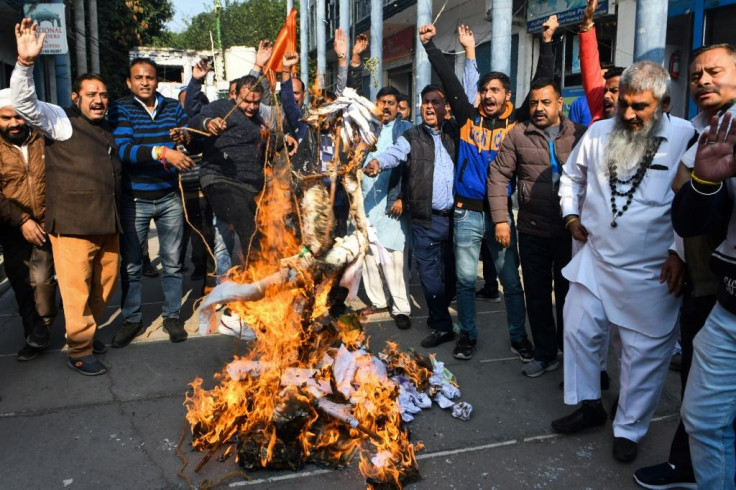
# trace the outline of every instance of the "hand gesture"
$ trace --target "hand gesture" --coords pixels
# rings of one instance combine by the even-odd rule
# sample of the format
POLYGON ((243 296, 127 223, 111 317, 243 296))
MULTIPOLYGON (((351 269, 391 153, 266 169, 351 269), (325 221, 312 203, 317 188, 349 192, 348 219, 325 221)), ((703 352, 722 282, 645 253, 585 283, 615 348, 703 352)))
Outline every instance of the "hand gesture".
POLYGON ((587 5, 584 13, 582 25, 588 25, 593 22, 594 14, 597 8, 598 0, 587 0, 587 5))
POLYGON ((421 44, 425 44, 431 40, 436 34, 436 29, 434 25, 429 24, 419 27, 419 37, 421 44))
POLYGON ((296 65, 299 61, 299 57, 298 53, 294 52, 288 52, 283 55, 282 61, 283 71, 290 71, 292 67, 296 65))
POLYGON ((677 254, 670 254, 663 265, 659 280, 660 284, 667 282, 668 292, 675 295, 675 297, 679 297, 683 289, 685 272, 685 265, 677 254))
POLYGON ((500 222, 495 224, 495 239, 502 247, 507 248, 510 246, 511 240, 511 230, 509 224, 505 222, 500 222))
POLYGON ((217 136, 221 134, 226 128, 226 122, 221 118, 215 118, 208 121, 206 125, 206 129, 208 133, 217 136))
POLYGON ((360 57, 364 51, 368 48, 369 44, 369 40, 367 34, 357 34, 354 45, 352 49, 352 55, 353 57, 357 56, 360 57))
POLYGON ((731 124, 732 114, 728 112, 724 115, 719 127, 718 116, 714 116, 711 120, 709 130, 701 135, 696 152, 694 174, 700 179, 713 182, 720 182, 736 175, 736 160, 734 156, 734 145, 736 141, 736 124, 731 124))
POLYGON ((285 135, 286 146, 288 151, 288 156, 292 157, 296 154, 298 147, 298 142, 292 135, 288 134, 285 135))
POLYGON ((32 64, 34 60, 40 53, 42 49, 45 37, 45 33, 37 35, 38 24, 29 18, 24 18, 20 24, 16 24, 15 29, 15 33, 17 44, 18 57, 24 64, 32 64))
POLYGON ((46 235, 43 229, 37 222, 32 219, 29 219, 21 225, 21 231, 25 240, 30 243, 40 248, 46 241, 46 235))
POLYGON ((374 159, 367 164, 363 167, 363 171, 366 175, 370 177, 374 177, 378 175, 381 170, 379 162, 374 159))
POLYGON ((403 200, 399 198, 394 201, 394 202, 389 210, 387 214, 391 217, 400 218, 403 212, 403 200))
POLYGON ((273 43, 268 40, 260 41, 256 55, 255 67, 262 68, 267 64, 271 57, 273 50, 273 43))
POLYGON ((475 41, 474 34, 468 25, 460 25, 458 28, 458 38, 461 45, 465 48, 471 47, 475 47, 475 41))
POLYGON ((179 151, 172 149, 167 149, 165 153, 165 158, 166 162, 170 164, 180 171, 186 171, 192 168, 195 164, 191 158, 179 151))
POLYGON ((202 58, 193 66, 192 71, 192 76, 194 79, 201 80, 205 78, 207 74, 212 68, 210 65, 208 59, 202 58))
POLYGON ((186 131, 181 128, 172 128, 169 133, 172 140, 174 142, 178 145, 188 145, 191 141, 191 134, 187 131, 186 131))
POLYGON ((543 23, 542 28, 542 34, 543 42, 548 43, 552 41, 553 36, 555 32, 559 26, 558 20, 556 15, 552 15, 543 23))
POLYGON ((344 59, 347 54, 347 35, 342 29, 338 28, 335 32, 333 47, 336 56, 340 59, 344 59))

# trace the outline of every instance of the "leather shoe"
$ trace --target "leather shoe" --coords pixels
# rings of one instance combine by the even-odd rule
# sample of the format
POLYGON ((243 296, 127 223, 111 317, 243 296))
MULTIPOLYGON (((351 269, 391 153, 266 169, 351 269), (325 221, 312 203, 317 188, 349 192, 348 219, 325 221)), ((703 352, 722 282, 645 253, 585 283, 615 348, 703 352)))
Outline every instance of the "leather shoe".
POLYGON ((426 348, 430 348, 435 347, 443 343, 451 341, 454 339, 455 335, 454 331, 446 332, 439 331, 434 329, 430 334, 421 341, 421 346, 426 348))
POLYGON ((131 343, 134 338, 144 333, 145 329, 142 322, 134 322, 124 321, 124 322, 121 328, 116 334, 111 344, 113 348, 121 348, 126 346, 131 343))
POLYGON ((613 455, 616 460, 626 463, 632 461, 636 458, 638 450, 638 443, 622 437, 614 437, 613 450, 613 455))
POLYGON ((562 434, 573 434, 589 428, 604 425, 606 422, 606 412, 600 404, 588 404, 584 403, 582 406, 570 415, 552 421, 551 425, 554 432, 562 434))
POLYGON ((399 315, 395 315, 394 319, 397 327, 402 330, 405 330, 410 328, 411 324, 410 318, 406 315, 402 314, 397 314, 399 315))

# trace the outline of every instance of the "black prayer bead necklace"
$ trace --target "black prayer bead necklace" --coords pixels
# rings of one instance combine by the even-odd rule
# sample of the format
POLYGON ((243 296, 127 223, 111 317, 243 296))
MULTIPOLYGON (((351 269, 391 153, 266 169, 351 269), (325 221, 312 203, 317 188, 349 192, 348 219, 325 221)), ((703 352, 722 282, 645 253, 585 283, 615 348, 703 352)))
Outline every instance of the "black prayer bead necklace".
POLYGON ((610 226, 614 228, 617 226, 616 220, 627 211, 633 199, 634 194, 641 183, 645 174, 658 150, 662 140, 663 139, 658 137, 653 139, 641 160, 634 175, 627 179, 618 179, 617 166, 613 161, 609 161, 608 165, 609 175, 609 183, 611 191, 611 199, 612 221, 610 226), (617 197, 626 197, 626 202, 619 211, 616 200, 617 197), (630 184, 630 188, 626 191, 619 190, 618 185, 624 186, 630 184))

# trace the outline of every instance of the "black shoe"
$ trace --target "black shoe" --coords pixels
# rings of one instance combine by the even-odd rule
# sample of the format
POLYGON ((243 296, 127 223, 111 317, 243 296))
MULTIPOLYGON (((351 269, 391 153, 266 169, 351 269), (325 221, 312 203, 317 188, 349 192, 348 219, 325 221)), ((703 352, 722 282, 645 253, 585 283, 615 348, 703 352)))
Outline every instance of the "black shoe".
POLYGON ((601 371, 600 374, 600 384, 601 390, 608 390, 610 387, 610 378, 607 372, 608 371, 601 371))
POLYGON ((154 266, 149 262, 145 262, 143 265, 143 270, 142 272, 143 276, 150 278, 155 278, 159 276, 159 273, 155 266, 154 266))
POLYGON ((104 354, 108 349, 106 345, 101 341, 96 338, 94 338, 93 343, 93 353, 96 354, 104 354))
POLYGON ((79 358, 68 358, 68 366, 81 374, 87 376, 95 376, 105 374, 107 371, 106 367, 93 356, 86 356, 79 358))
POLYGON ((112 345, 113 348, 121 348, 127 346, 136 337, 144 333, 145 329, 142 322, 131 322, 125 321, 120 329, 116 334, 113 340, 112 345))
POLYGON ((638 443, 622 437, 614 437, 613 450, 613 455, 615 459, 621 462, 627 463, 632 461, 636 458, 638 450, 638 443))
POLYGON ((455 335, 453 331, 445 332, 434 330, 430 334, 421 341, 421 346, 426 348, 430 348, 435 347, 443 343, 448 342, 454 339, 455 335))
POLYGON ((185 341, 188 337, 188 333, 180 323, 178 318, 171 317, 163 319, 163 328, 169 335, 171 342, 176 343, 185 341))
POLYGON ((526 337, 522 341, 518 342, 511 342, 511 352, 519 356, 519 358, 522 362, 527 363, 533 361, 533 346, 530 341, 526 337))
POLYGON ((460 334, 460 337, 453 351, 453 355, 456 359, 467 360, 471 359, 474 352, 477 341, 474 339, 470 340, 464 332, 460 334))
POLYGON ((582 406, 570 415, 554 420, 551 425, 554 432, 562 434, 573 434, 589 428, 604 425, 606 422, 606 413, 598 399, 597 403, 588 401, 584 402, 582 406))
POLYGON ((634 474, 634 478, 637 484, 645 488, 652 489, 689 489, 696 490, 697 486, 692 469, 682 469, 667 462, 642 468, 638 470, 634 474))
POLYGON ((34 326, 29 334, 26 338, 26 343, 30 346, 39 349, 44 349, 49 346, 50 340, 50 330, 44 323, 40 322, 34 326))
POLYGON ((404 330, 409 329, 411 326, 411 322, 410 318, 406 315, 402 314, 397 314, 394 318, 396 325, 399 329, 404 330))
POLYGON ((489 301, 493 303, 500 303, 501 299, 500 294, 498 290, 493 291, 489 291, 483 288, 477 291, 476 291, 475 295, 476 299, 480 299, 489 301))
POLYGON ((17 354, 17 361, 24 362, 32 360, 36 358, 43 350, 36 348, 29 345, 25 345, 17 354))

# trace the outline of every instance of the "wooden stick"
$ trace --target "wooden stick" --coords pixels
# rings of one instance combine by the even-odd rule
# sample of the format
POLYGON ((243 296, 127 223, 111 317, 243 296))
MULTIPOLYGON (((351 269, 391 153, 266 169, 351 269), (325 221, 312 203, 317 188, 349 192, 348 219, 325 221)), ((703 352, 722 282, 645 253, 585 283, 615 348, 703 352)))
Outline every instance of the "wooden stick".
POLYGON ((443 12, 448 2, 448 0, 446 0, 439 12, 432 23, 433 27, 435 25, 440 16, 443 12))

